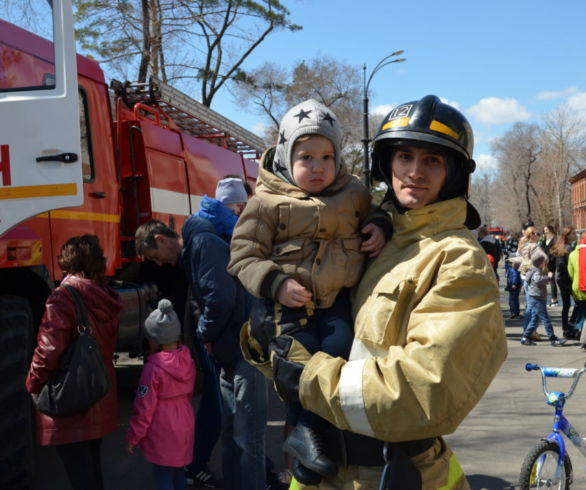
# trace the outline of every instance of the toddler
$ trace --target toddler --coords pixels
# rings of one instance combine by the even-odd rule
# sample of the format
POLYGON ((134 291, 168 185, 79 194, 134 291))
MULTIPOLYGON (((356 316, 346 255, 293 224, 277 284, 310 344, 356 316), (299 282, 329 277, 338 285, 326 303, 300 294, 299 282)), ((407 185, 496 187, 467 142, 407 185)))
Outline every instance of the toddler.
POLYGON ((145 321, 144 332, 149 342, 151 353, 142 371, 133 406, 133 414, 129 422, 129 428, 126 435, 127 451, 132 454, 136 446, 140 447, 146 460, 153 464, 155 486, 157 490, 188 490, 184 467, 191 462, 193 454, 195 417, 191 403, 196 372, 195 365, 188 348, 180 343, 181 325, 170 301, 162 298, 158 304, 158 309, 154 310, 145 321))
MULTIPOLYGON (((228 268, 256 298, 251 314, 250 335, 265 351, 272 335, 288 334, 300 341, 309 352, 324 351, 331 355, 347 358, 353 338, 351 311, 347 288, 356 284, 362 273, 363 255, 377 256, 391 233, 390 220, 385 212, 367 219, 371 209, 371 194, 357 179, 346 171, 340 156, 342 135, 336 116, 325 106, 314 100, 308 100, 289 110, 281 121, 277 146, 266 151, 263 157, 255 195, 248 203, 235 228, 231 244, 231 258, 228 268)), ((326 421, 294 404, 289 404, 288 416, 295 426, 285 442, 283 449, 294 457, 293 474, 300 483, 309 485, 319 483, 321 476, 333 476, 338 469, 323 451, 321 431, 328 425, 326 421)), ((259 360, 267 362, 266 353, 259 360)))
POLYGON ((521 276, 519 271, 521 259, 519 256, 519 260, 515 260, 515 258, 507 259, 505 263, 505 271, 507 283, 505 289, 509 294, 510 319, 521 318, 520 312, 519 299, 522 282, 521 276))
POLYGON ((547 298, 547 285, 552 278, 548 275, 544 274, 544 269, 547 264, 547 256, 542 252, 540 253, 534 253, 531 258, 532 266, 526 274, 527 295, 526 299, 527 303, 524 320, 524 331, 520 342, 524 345, 536 345, 531 339, 531 335, 537 328, 539 318, 543 322, 547 335, 552 346, 562 346, 567 341, 564 339, 559 339, 555 336, 552 324, 549 316, 547 310, 546 302, 547 298))

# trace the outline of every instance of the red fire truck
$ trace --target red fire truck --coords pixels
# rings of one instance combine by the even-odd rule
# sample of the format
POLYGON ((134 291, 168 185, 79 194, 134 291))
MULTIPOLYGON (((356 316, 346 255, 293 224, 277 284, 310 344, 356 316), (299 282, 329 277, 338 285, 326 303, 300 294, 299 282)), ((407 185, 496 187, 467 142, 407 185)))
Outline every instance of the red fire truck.
POLYGON ((0 488, 32 488, 34 460, 34 428, 30 398, 24 390, 24 379, 47 296, 61 278, 56 258, 62 244, 72 236, 88 233, 98 235, 107 259, 107 274, 126 302, 119 333, 119 350, 135 353, 140 351, 142 321, 147 313, 147 303, 156 298, 156 287, 126 279, 140 276, 131 270, 142 267, 134 252, 133 236, 138 225, 156 217, 179 231, 187 216, 196 211, 203 195, 213 196, 218 179, 233 173, 254 184, 258 173, 258 158, 264 146, 263 140, 176 90, 156 81, 146 84, 112 82, 110 89, 97 62, 75 54, 70 0, 52 0, 54 40, 49 41, 0 19, 0 353, 1 405, 0 432, 2 438, 0 488))

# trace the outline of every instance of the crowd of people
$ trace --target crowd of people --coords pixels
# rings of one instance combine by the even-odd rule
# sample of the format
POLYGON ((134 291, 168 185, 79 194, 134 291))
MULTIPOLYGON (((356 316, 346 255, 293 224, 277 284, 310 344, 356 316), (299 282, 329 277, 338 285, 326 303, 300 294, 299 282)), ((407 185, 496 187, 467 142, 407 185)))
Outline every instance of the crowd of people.
MULTIPOLYGON (((126 437, 128 453, 140 448, 145 459, 152 463, 156 490, 184 490, 188 484, 229 490, 304 489, 362 489, 457 490, 469 488, 463 469, 442 436, 452 433, 480 400, 507 356, 506 341, 496 276, 500 253, 489 233, 476 239, 481 218, 468 200, 469 177, 474 170, 472 129, 461 112, 432 95, 397 106, 386 115, 372 143, 372 176, 389 188, 381 206, 374 206, 369 189, 347 171, 342 160, 342 129, 334 112, 315 100, 307 100, 289 110, 280 123, 278 142, 264 153, 255 191, 238 176, 226 176, 218 182, 214 197, 203 196, 199 210, 187 219, 180 233, 157 219, 142 224, 135 233, 136 252, 145 259, 145 270, 159 274, 162 299, 144 324, 144 334, 149 344, 126 437), (288 408, 283 450, 291 457, 291 485, 279 482, 265 448, 269 381, 288 408), (222 451, 222 479, 212 473, 207 463, 219 437, 222 451), (197 410, 193 411, 195 389, 197 410)), ((87 413, 57 421, 39 413, 41 444, 57 444, 74 490, 103 488, 99 455, 101 437, 115 429, 115 383, 107 396, 87 413)), ((61 287, 50 296, 26 386, 35 397, 75 335, 73 306, 61 287)), ((94 246, 99 268, 94 272, 87 271, 88 259, 77 261, 74 269, 63 260, 64 281, 87 289, 90 315, 95 322, 107 314, 108 329, 101 340, 105 363, 112 365, 113 335, 121 306, 115 293, 103 284, 103 254, 94 246)))
POLYGON ((520 341, 524 345, 533 345, 543 337, 537 332, 538 324, 543 323, 548 339, 553 346, 559 346, 565 344, 567 340, 579 340, 581 349, 586 351, 586 336, 582 338, 582 328, 586 314, 586 263, 580 260, 581 249, 586 240, 586 234, 579 239, 573 226, 564 227, 561 233, 557 234, 555 228, 551 225, 544 226, 541 231, 530 221, 523 226, 522 232, 509 232, 503 240, 493 238, 488 246, 485 237, 488 233, 486 226, 478 230, 477 236, 486 253, 496 258, 495 265, 503 256, 506 283, 505 289, 508 293, 510 319, 523 319, 523 334, 520 341), (548 308, 561 306, 561 321, 562 337, 558 338, 555 334, 548 308), (525 308, 521 310, 521 300, 524 296, 525 308))

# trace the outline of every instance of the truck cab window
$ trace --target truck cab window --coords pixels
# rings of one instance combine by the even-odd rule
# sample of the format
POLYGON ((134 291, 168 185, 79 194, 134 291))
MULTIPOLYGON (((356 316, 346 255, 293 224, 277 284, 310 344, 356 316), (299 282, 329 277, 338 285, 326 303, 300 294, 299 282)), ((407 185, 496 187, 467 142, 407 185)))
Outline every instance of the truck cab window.
POLYGON ((95 172, 93 158, 92 145, 87 98, 85 91, 80 86, 79 93, 80 125, 81 149, 83 182, 90 182, 94 180, 95 172))
POLYGON ((42 62, 40 56, 35 56, 34 47, 38 43, 36 35, 53 42, 53 28, 51 4, 46 0, 29 0, 25 2, 18 0, 3 0, 0 4, 0 92, 6 92, 32 90, 52 90, 55 86, 55 73, 53 63, 54 53, 46 54, 42 62), (31 31, 15 41, 15 32, 10 24, 31 31), (30 53, 21 51, 14 47, 15 43, 23 43, 33 46, 30 53), (5 21, 11 24, 3 23, 5 21))

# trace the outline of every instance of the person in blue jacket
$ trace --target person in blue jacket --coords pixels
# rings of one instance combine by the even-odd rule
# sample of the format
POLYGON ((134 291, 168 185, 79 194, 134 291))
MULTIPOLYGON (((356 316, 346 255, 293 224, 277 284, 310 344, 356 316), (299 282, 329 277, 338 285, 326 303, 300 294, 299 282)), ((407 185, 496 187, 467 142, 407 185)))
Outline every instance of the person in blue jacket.
POLYGON ((179 263, 186 273, 191 289, 191 294, 201 312, 197 326, 197 337, 207 353, 220 367, 220 386, 222 397, 222 448, 223 488, 227 490, 266 490, 265 434, 266 430, 268 395, 267 383, 263 375, 243 360, 239 345, 239 333, 250 312, 251 297, 234 277, 227 273, 227 267, 230 255, 229 242, 234 226, 247 198, 241 179, 230 178, 219 181, 215 198, 204 196, 201 202, 199 211, 188 218, 183 227, 181 237, 161 221, 153 221, 140 226, 135 235, 135 244, 139 254, 161 266, 167 264, 174 266, 179 263))
POLYGON ((522 281, 519 269, 521 261, 516 258, 507 259, 505 263, 506 285, 505 290, 508 291, 509 297, 510 319, 521 318, 519 300, 520 293, 522 286, 522 281))

